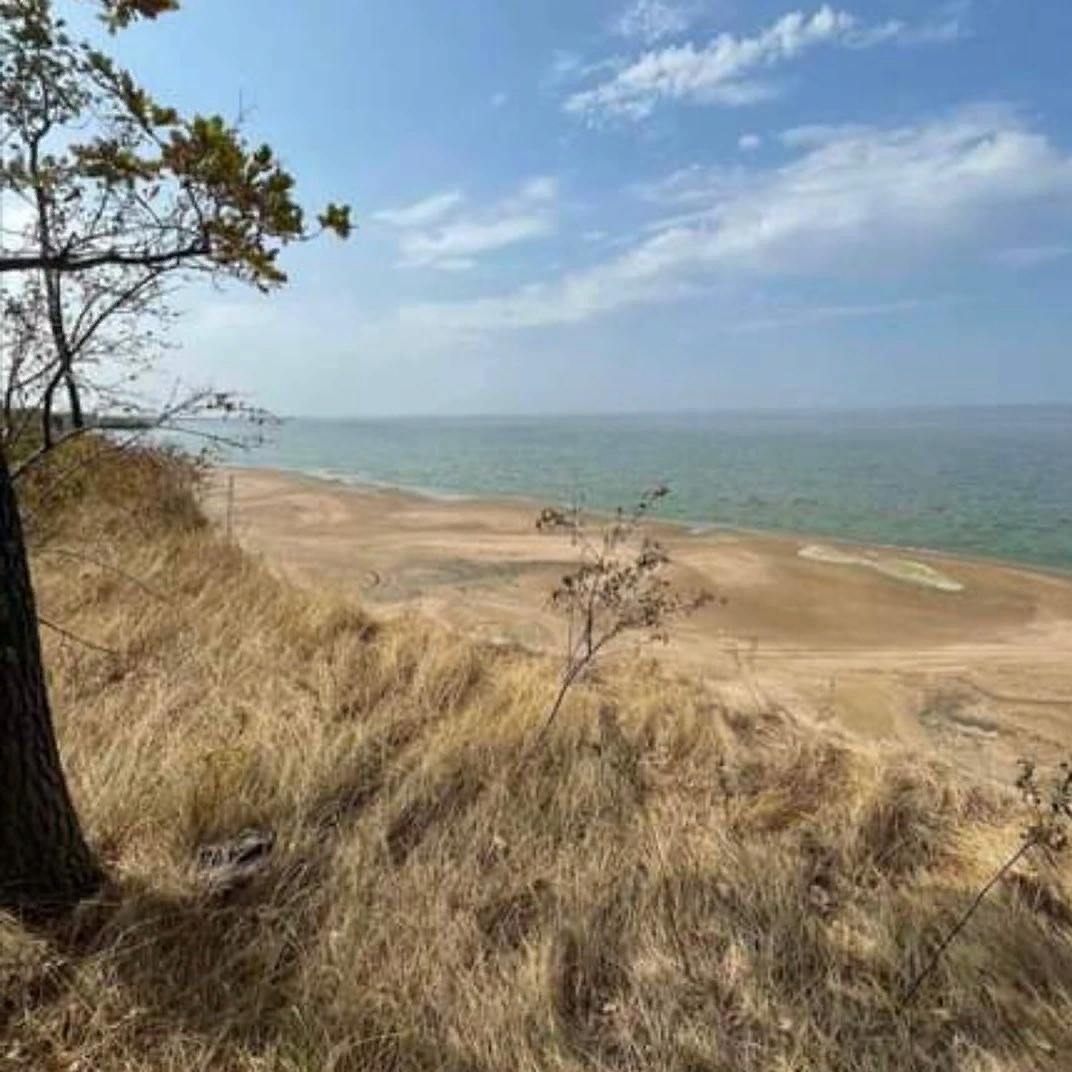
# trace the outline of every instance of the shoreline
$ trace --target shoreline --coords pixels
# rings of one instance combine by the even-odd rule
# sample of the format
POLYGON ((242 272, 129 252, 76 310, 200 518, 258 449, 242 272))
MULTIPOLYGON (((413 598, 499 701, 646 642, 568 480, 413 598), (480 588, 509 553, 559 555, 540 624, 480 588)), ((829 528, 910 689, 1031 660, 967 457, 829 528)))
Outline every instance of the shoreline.
MULTIPOLYGON (((669 643, 649 651, 674 671, 694 676, 718 701, 752 710, 768 702, 818 724, 830 720, 863 739, 913 746, 927 743, 948 746, 951 759, 986 772, 1014 770, 1016 756, 1064 756, 1072 734, 1072 580, 1031 567, 931 552, 884 551, 857 542, 730 528, 690 535, 687 525, 654 517, 651 526, 670 554, 669 580, 680 592, 714 592, 720 599, 671 625, 669 643)), ((536 532, 537 503, 512 496, 445 498, 263 465, 214 469, 202 495, 206 513, 217 525, 229 518, 233 538, 287 580, 391 616, 414 612, 474 640, 506 643, 551 655, 560 654, 566 625, 547 598, 578 558, 567 537, 536 532)), ((623 655, 642 642, 639 637, 624 641, 623 655)))
MULTIPOLYGON (((1072 579, 1026 566, 931 552, 909 552, 838 540, 722 527, 694 535, 679 521, 654 516, 651 527, 671 555, 667 578, 680 592, 713 591, 720 599, 671 625, 669 644, 646 650, 672 670, 694 678, 720 702, 749 709, 772 704, 820 724, 831 720, 858 737, 903 745, 940 744, 955 763, 975 765, 982 773, 1012 770, 1019 755, 1064 756, 1072 734, 1072 579)), ((408 490, 271 467, 240 466, 213 470, 201 496, 206 513, 217 526, 230 519, 232 538, 289 581, 392 617, 414 612, 476 641, 504 643, 557 657, 564 642, 565 621, 549 604, 548 595, 578 560, 568 537, 537 532, 534 522, 540 503, 508 496, 443 499, 408 490)), ((638 635, 623 641, 623 656, 642 642, 638 635)))
MULTIPOLYGON (((789 541, 805 544, 828 544, 838 549, 925 557, 933 561, 973 567, 994 567, 1072 584, 1072 569, 1009 558, 994 554, 885 542, 804 530, 748 527, 727 522, 662 517, 657 511, 649 515, 649 524, 669 527, 684 537, 697 539, 722 533, 732 536, 789 541)), ((324 486, 348 490, 358 494, 381 493, 433 504, 514 507, 530 508, 534 515, 550 503, 525 495, 468 493, 393 484, 353 475, 334 474, 329 471, 262 465, 245 465, 230 463, 213 467, 217 473, 253 472, 307 480, 324 486)), ((593 519, 610 520, 613 511, 590 508, 585 511, 593 519)))

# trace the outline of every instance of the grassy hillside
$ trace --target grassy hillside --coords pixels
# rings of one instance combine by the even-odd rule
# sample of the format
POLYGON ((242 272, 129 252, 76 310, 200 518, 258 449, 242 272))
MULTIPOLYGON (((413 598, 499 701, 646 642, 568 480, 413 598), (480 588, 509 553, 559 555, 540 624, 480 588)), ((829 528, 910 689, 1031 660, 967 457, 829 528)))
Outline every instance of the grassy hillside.
POLYGON ((724 709, 697 682, 669 677, 648 660, 629 657, 576 690, 541 747, 530 747, 556 688, 556 666, 537 655, 475 645, 415 617, 382 622, 326 593, 296 590, 206 526, 196 506, 196 471, 150 452, 124 457, 87 441, 95 466, 76 470, 61 456, 26 489, 40 615, 87 644, 46 627, 44 638, 62 756, 90 839, 117 879, 113 890, 47 935, 0 917, 0 1068, 57 1070, 360 1069, 983 1070, 1068 1067, 1072 1054, 1072 871, 1031 860, 995 889, 906 1010, 899 995, 987 878, 1017 844, 1024 814, 1015 795, 966 783, 930 758, 869 752, 796 723, 790 711, 724 709), (196 865, 199 848, 249 828, 275 833, 265 864, 237 882, 212 883, 196 865))

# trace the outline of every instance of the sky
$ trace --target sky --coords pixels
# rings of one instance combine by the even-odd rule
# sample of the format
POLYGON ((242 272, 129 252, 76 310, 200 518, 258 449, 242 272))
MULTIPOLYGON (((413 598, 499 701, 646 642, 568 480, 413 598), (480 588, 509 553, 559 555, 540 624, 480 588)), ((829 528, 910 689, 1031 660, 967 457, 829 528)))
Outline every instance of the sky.
POLYGON ((203 112, 244 113, 251 138, 270 141, 299 179, 299 192, 311 209, 332 199, 350 203, 358 229, 348 244, 326 239, 283 254, 291 284, 267 298, 237 287, 188 292, 167 376, 243 391, 278 414, 314 416, 574 412, 1072 401, 1072 102, 1067 75, 1072 6, 1067 0, 857 0, 846 5, 775 0, 184 0, 182 12, 120 35, 116 53, 158 97, 203 112))

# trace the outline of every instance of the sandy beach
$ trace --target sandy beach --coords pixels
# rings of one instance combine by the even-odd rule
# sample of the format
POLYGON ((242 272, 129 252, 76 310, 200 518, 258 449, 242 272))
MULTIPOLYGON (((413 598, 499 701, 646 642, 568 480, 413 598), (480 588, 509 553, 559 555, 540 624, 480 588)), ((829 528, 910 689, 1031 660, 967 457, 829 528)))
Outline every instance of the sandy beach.
MULTIPOLYGON (((715 530, 697 534, 680 526, 655 523, 681 586, 713 591, 725 600, 676 625, 669 646, 654 649, 663 662, 695 674, 731 703, 780 703, 801 718, 816 720, 868 739, 938 747, 978 772, 1007 782, 1019 755, 1051 761, 1072 747, 1072 580, 1010 565, 919 552, 859 547, 819 539, 715 530)), ((205 506, 214 521, 226 524, 229 481, 233 480, 232 527, 238 541, 298 583, 323 586, 388 613, 413 607, 471 635, 555 651, 564 643, 564 623, 548 608, 547 593, 574 557, 568 539, 535 530, 536 505, 498 500, 436 500, 391 490, 365 489, 276 470, 220 469, 205 492, 205 506)))

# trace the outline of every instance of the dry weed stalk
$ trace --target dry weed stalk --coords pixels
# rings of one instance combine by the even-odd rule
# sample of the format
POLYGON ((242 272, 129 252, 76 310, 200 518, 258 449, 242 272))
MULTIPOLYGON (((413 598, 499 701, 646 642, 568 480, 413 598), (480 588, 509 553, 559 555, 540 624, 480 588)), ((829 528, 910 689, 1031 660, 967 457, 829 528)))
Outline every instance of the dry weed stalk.
POLYGON ((571 687, 614 640, 628 632, 640 632, 652 641, 666 643, 670 620, 695 611, 715 598, 707 591, 689 594, 678 591, 665 573, 671 558, 662 544, 642 530, 644 521, 656 505, 670 494, 669 486, 660 483, 645 491, 629 511, 619 506, 613 518, 593 534, 580 507, 543 509, 535 523, 540 532, 566 532, 578 553, 578 564, 564 576, 551 594, 551 606, 567 617, 566 655, 559 689, 536 742, 542 740, 557 716, 571 687))
MULTIPOLYGON (((546 507, 535 521, 538 531, 568 532, 572 543, 579 551, 579 561, 551 593, 551 605, 567 617, 566 656, 558 691, 533 748, 545 738, 571 687, 615 639, 628 632, 641 632, 651 641, 667 643, 670 620, 698 609, 714 597, 707 591, 689 594, 678 591, 665 573, 671 558, 664 547, 641 528, 651 509, 669 494, 669 488, 662 483, 644 492, 629 512, 619 507, 611 520, 592 536, 579 506, 566 511, 546 507)), ((685 974, 691 979, 694 973, 672 900, 667 901, 667 922, 685 974)), ((663 874, 669 878, 670 871, 655 822, 645 813, 663 874)), ((621 736, 613 708, 602 707, 600 717, 604 736, 621 736)))
POLYGON ((902 999, 902 1007, 906 1007, 915 996, 923 982, 935 968, 944 953, 965 927, 992 889, 1033 849, 1039 848, 1052 866, 1055 856, 1067 848, 1069 840, 1068 830, 1072 822, 1072 762, 1062 762, 1044 786, 1040 784, 1035 761, 1019 759, 1020 773, 1014 783, 1030 813, 1031 820, 1022 833, 1020 846, 989 879, 954 926, 942 941, 922 970, 917 973, 902 999))

